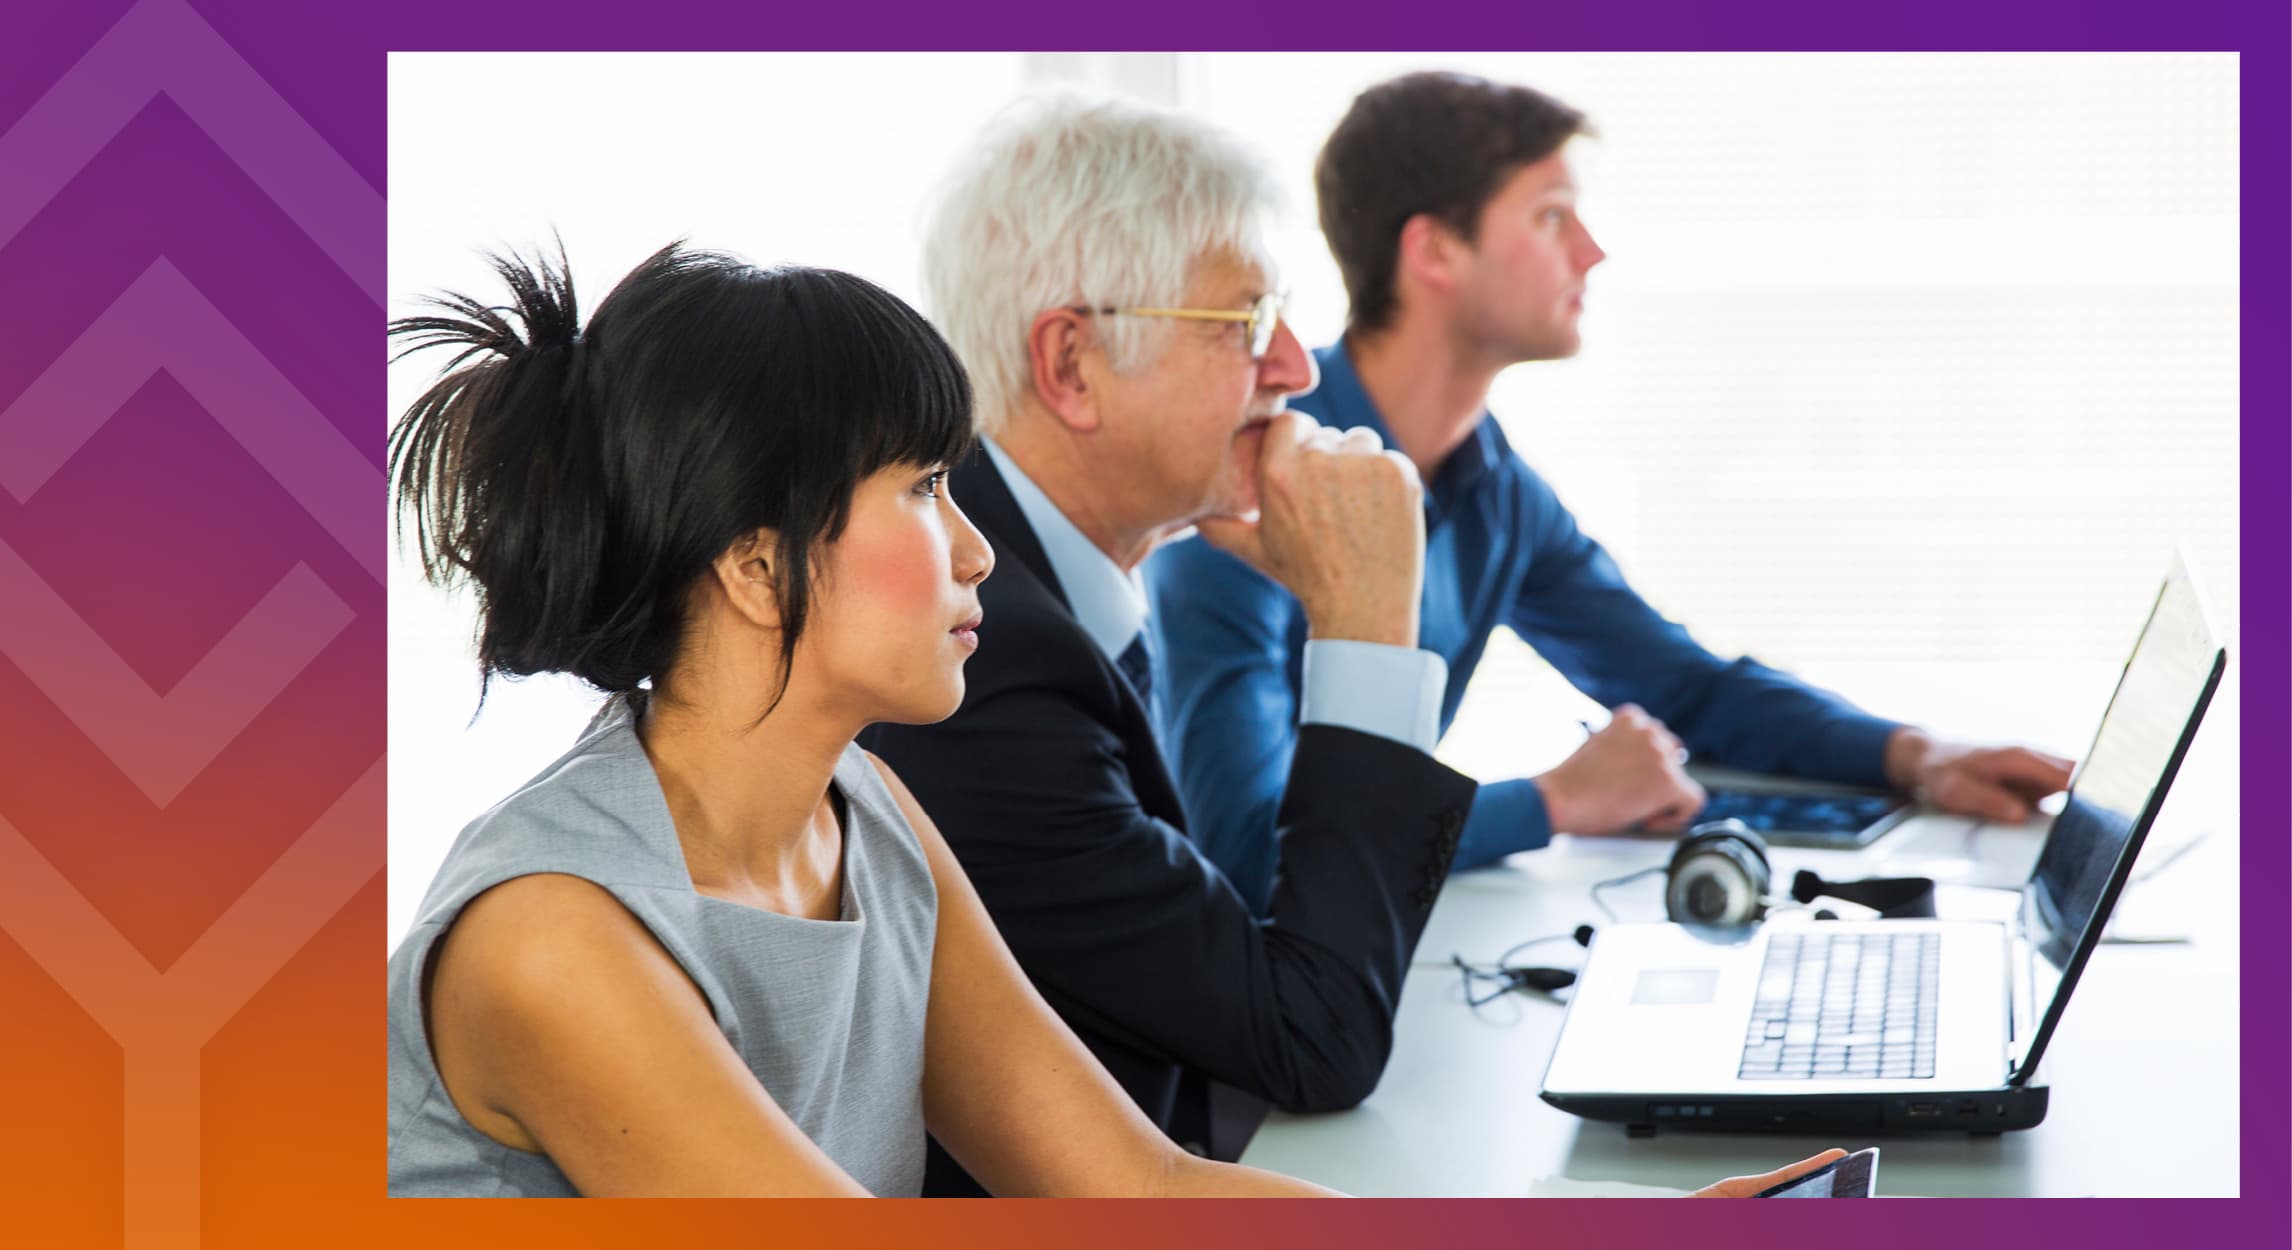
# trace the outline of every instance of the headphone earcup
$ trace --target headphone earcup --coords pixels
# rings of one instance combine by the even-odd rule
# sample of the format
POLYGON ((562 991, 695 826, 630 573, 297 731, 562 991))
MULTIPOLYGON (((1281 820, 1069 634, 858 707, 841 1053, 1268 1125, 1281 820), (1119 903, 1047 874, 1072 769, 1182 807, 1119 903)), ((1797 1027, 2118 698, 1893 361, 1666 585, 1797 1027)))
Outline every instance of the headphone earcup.
POLYGON ((1720 927, 1744 926, 1758 922, 1764 915, 1766 898, 1772 883, 1770 866, 1763 842, 1742 822, 1730 819, 1697 826, 1676 847, 1667 871, 1665 901, 1667 917, 1676 923, 1720 927))

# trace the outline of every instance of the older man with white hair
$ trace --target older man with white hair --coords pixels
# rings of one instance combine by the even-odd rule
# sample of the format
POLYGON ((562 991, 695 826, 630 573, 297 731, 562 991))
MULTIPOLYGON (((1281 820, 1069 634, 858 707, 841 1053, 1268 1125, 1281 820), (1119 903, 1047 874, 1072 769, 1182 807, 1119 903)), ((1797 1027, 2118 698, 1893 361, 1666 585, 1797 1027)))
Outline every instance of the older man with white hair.
MULTIPOLYGON (((1372 1091, 1387 1059, 1403 973, 1457 845, 1476 786, 1429 756, 1445 683, 1445 661, 1416 647, 1424 514, 1415 469, 1365 430, 1340 433, 1284 410, 1284 397, 1312 388, 1313 364, 1287 326, 1261 232, 1274 192, 1264 165, 1202 121, 1138 105, 1060 96, 1026 99, 996 121, 951 176, 929 225, 926 281, 933 314, 972 373, 984 451, 953 471, 948 486, 1002 558, 982 592, 984 619, 962 709, 938 726, 877 726, 865 740, 903 776, 946 835, 1022 967, 1128 1091, 1167 1132, 1218 1157, 1239 1153, 1241 1132, 1213 1131, 1209 1094, 1218 1082, 1291 1110, 1347 1108, 1372 1091), (1156 641, 1136 567, 1161 540, 1194 524, 1296 594, 1308 621, 1301 732, 1281 811, 1280 883, 1262 920, 1194 845, 1157 737, 1156 641)), ((945 1157, 937 1157, 927 1193, 976 1192, 945 1157)))

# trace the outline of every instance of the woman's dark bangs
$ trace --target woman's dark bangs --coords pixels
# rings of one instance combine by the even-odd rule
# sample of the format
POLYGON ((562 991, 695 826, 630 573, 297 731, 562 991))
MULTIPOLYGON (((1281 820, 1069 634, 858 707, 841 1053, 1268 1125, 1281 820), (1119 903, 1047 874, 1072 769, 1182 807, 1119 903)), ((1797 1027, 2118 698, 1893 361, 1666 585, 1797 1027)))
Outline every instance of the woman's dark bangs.
POLYGON ((848 288, 856 341, 861 347, 858 368, 844 375, 851 387, 842 406, 856 433, 855 479, 898 465, 926 466, 955 464, 975 446, 970 383, 951 347, 921 315, 883 289, 847 274, 833 277, 848 288))

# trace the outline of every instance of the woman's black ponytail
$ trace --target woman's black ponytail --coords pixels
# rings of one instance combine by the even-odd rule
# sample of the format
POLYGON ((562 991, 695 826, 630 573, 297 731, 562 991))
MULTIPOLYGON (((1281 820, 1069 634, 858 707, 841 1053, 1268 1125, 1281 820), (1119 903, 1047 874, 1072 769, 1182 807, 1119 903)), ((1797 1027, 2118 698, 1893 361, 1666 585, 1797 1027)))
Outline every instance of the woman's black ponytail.
POLYGON ((772 569, 782 601, 782 661, 790 664, 809 612, 814 554, 841 533, 857 483, 885 467, 949 465, 972 447, 969 382, 945 341, 913 310, 883 289, 847 273, 798 267, 761 269, 729 256, 670 245, 640 264, 604 298, 583 328, 564 255, 527 261, 513 255, 489 258, 510 296, 501 307, 459 293, 430 300, 434 312, 392 322, 398 357, 430 348, 453 349, 446 374, 408 409, 390 433, 389 471, 401 518, 412 517, 425 574, 438 584, 474 584, 480 597, 479 659, 486 675, 566 671, 606 691, 627 691, 668 671, 682 646, 688 590, 722 552, 764 528, 778 533, 772 569))
POLYGON ((594 349, 582 339, 576 293, 561 246, 555 258, 497 254, 486 258, 511 295, 506 306, 489 305, 465 294, 449 293, 428 300, 437 312, 392 321, 388 333, 403 345, 392 360, 427 349, 456 349, 441 379, 412 404, 391 433, 388 464, 399 504, 413 518, 424 574, 439 585, 475 584, 482 608, 477 654, 484 672, 520 675, 580 665, 559 646, 593 632, 608 510, 596 408, 594 349))

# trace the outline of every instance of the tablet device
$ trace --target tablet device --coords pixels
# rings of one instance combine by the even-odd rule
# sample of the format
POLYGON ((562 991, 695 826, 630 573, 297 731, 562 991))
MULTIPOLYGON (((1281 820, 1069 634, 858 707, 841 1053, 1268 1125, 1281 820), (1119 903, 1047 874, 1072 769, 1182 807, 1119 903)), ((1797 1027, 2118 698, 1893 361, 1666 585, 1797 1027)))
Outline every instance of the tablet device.
POLYGON ((1903 797, 1890 794, 1785 793, 1746 789, 1707 787, 1707 804, 1691 821, 1692 825, 1720 819, 1739 819, 1771 845, 1853 850, 1888 831, 1914 811, 1903 797))
POLYGON ((1868 1148, 1848 1155, 1824 1167, 1773 1187, 1755 1196, 1761 1198, 1866 1198, 1872 1196, 1878 1155, 1878 1148, 1868 1148))

